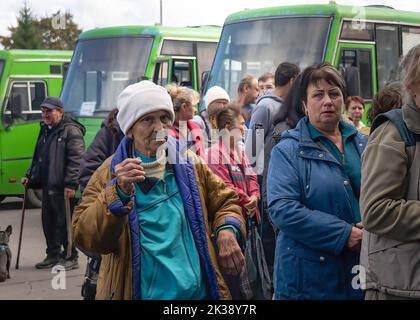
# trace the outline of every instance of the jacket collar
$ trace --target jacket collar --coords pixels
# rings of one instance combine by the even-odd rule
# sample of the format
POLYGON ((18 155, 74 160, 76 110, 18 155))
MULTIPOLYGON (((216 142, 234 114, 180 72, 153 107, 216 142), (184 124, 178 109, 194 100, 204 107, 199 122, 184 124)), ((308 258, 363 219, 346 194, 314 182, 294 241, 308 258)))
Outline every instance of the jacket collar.
MULTIPOLYGON (((288 130, 282 134, 282 139, 290 138, 298 141, 298 151, 300 156, 309 158, 313 159, 331 161, 337 163, 339 162, 323 149, 312 137, 309 127, 309 120, 307 116, 306 116, 300 120, 294 129, 288 130)), ((366 145, 367 141, 367 136, 360 133, 357 129, 341 120, 340 120, 339 124, 347 137, 355 136, 354 139, 360 155, 361 155, 366 145)))
POLYGON ((402 107, 403 118, 409 130, 417 134, 420 134, 420 108, 418 108, 415 104, 411 103, 407 104, 402 107))

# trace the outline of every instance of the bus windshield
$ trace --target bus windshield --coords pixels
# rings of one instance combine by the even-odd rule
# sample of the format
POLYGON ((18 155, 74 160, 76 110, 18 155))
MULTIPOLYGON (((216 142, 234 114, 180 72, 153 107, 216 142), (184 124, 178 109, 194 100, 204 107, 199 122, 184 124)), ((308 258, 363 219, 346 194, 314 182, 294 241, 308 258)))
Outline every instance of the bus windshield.
POLYGON ((80 40, 77 45, 65 81, 61 97, 65 107, 66 112, 70 112, 77 116, 95 116, 102 117, 115 107, 119 93, 128 85, 142 80, 144 76, 153 42, 153 37, 116 37, 112 38, 104 38, 84 40, 80 40))
POLYGON ((0 81, 1 79, 4 66, 4 60, 0 60, 0 81))
POLYGON ((330 24, 333 18, 329 16, 314 16, 312 17, 278 17, 271 19, 254 20, 229 24, 224 27, 212 68, 207 88, 217 85, 226 89, 232 99, 236 96, 236 90, 239 82, 245 74, 251 74, 258 78, 262 74, 266 72, 274 73, 277 66, 282 62, 289 62, 296 63, 302 69, 316 62, 322 61, 327 42, 330 24))

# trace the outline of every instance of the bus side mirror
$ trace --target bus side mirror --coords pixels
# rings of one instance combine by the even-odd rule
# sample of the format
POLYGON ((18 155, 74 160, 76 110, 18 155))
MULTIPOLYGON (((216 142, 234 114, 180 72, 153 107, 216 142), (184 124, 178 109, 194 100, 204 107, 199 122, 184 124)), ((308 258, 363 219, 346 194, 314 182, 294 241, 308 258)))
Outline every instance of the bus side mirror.
POLYGON ((63 84, 65 80, 66 79, 69 67, 69 64, 71 63, 67 62, 63 64, 62 68, 63 84))
POLYGON ((204 87, 205 88, 209 79, 209 77, 210 71, 204 71, 203 73, 202 71, 201 78, 201 89, 200 87, 201 95, 204 91, 204 87))
POLYGON ((3 112, 3 121, 6 125, 6 129, 13 125, 14 119, 18 117, 19 117, 19 113, 17 109, 21 109, 15 104, 20 102, 20 98, 19 96, 15 96, 12 94, 7 100, 7 105, 5 109, 5 111, 10 111, 10 113, 3 112))
POLYGON ((14 96, 12 99, 11 111, 12 119, 22 118, 22 109, 21 100, 21 96, 14 96))

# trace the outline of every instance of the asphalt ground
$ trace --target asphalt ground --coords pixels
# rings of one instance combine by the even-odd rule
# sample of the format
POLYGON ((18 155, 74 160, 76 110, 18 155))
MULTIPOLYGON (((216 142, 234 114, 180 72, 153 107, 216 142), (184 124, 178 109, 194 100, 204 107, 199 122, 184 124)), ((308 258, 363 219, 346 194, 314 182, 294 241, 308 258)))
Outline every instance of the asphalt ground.
POLYGON ((22 213, 22 199, 15 197, 8 197, 0 205, 0 229, 4 230, 8 225, 12 225, 13 230, 10 239, 9 245, 12 252, 12 262, 10 272, 11 279, 8 279, 4 282, 0 282, 0 300, 81 300, 81 288, 83 281, 87 260, 86 256, 79 252, 79 268, 74 270, 66 271, 61 268, 39 270, 35 268, 35 264, 41 261, 45 258, 46 243, 42 228, 41 217, 41 209, 26 209, 25 214, 21 250, 19 264, 19 269, 15 270, 22 213))

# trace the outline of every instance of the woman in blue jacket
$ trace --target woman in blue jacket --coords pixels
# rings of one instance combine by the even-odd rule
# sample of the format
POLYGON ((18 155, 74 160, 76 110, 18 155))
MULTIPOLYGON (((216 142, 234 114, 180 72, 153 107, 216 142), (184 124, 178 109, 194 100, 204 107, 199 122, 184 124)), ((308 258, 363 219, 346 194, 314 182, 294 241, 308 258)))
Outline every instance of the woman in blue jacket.
POLYGON ((362 299, 362 292, 359 287, 359 253, 362 236, 362 228, 358 201, 360 193, 361 167, 360 157, 368 139, 350 125, 341 120, 341 113, 346 96, 345 83, 342 77, 335 68, 325 62, 305 69, 300 80, 300 94, 306 116, 299 121, 295 129, 284 132, 278 145, 273 149, 269 166, 267 191, 270 214, 273 222, 280 231, 277 235, 274 274, 275 299, 362 299))

